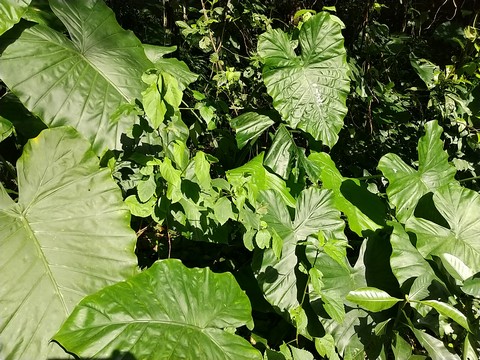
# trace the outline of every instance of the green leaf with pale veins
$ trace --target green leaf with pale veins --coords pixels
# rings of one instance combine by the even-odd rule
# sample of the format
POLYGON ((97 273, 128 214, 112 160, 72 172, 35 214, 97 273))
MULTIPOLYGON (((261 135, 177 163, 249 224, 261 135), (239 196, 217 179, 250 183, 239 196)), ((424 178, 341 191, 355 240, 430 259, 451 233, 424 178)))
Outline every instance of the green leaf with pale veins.
POLYGON ((1 187, 0 206, 0 272, 2 276, 2 284, 0 288, 0 306, 2 313, 0 320, 0 358, 7 360, 61 358, 65 356, 64 351, 49 341, 75 306, 83 297, 135 274, 137 261, 134 252, 136 237, 130 226, 130 215, 122 200, 122 195, 108 169, 99 169, 99 160, 91 149, 91 145, 72 128, 61 127, 47 130, 28 142, 17 164, 19 195, 18 201, 14 202, 1 187))
POLYGON ((380 289, 372 287, 366 287, 364 288, 360 288, 352 291, 347 295, 346 299, 361 306, 361 307, 365 309, 373 312, 377 312, 385 310, 390 308, 402 300, 391 296, 386 292, 380 289))
POLYGON ((438 125, 437 121, 431 121, 425 124, 426 133, 420 140, 418 146, 419 165, 418 166, 418 171, 406 164, 401 158, 394 154, 387 154, 381 158, 378 167, 389 181, 387 189, 387 194, 390 201, 396 208, 396 215, 398 220, 405 223, 413 213, 420 198, 429 192, 432 192, 444 185, 448 184, 455 181, 454 176, 456 172, 454 166, 448 163, 448 155, 443 149, 443 142, 440 138, 443 129, 438 125))
POLYGON ((153 65, 146 56, 141 43, 132 33, 122 29, 115 20, 114 13, 100 0, 71 1, 67 0, 49 0, 50 7, 68 30, 69 38, 44 25, 35 25, 23 31, 19 38, 5 49, 0 60, 0 77, 30 111, 41 118, 50 127, 70 124, 91 141, 97 154, 102 153, 105 148, 121 148, 120 137, 136 120, 136 115, 123 115, 115 122, 109 118, 122 103, 129 103, 139 98, 144 86, 141 80, 142 73, 153 65))
POLYGON ((261 353, 241 337, 223 329, 235 328, 245 325, 251 329, 253 324, 249 299, 236 282, 232 274, 228 273, 217 274, 208 269, 188 269, 178 260, 164 260, 156 263, 146 271, 128 280, 106 288, 82 300, 53 338, 69 351, 83 358, 107 358, 115 351, 128 352, 137 359, 196 359, 241 360, 262 359, 261 353))
POLYGON ((255 140, 268 128, 274 123, 268 116, 259 114, 254 112, 247 112, 231 120, 230 125, 235 130, 236 134, 236 140, 238 148, 241 149, 250 141, 255 140))
POLYGON ((417 238, 416 247, 423 257, 427 258, 433 255, 441 257, 444 254, 450 254, 457 258, 474 273, 480 272, 480 243, 477 236, 480 232, 480 195, 474 191, 467 189, 455 184, 450 185, 440 188, 433 194, 433 199, 435 206, 439 212, 445 219, 449 226, 448 228, 425 219, 412 217, 406 224, 406 229, 415 233, 417 238))
POLYGON ((18 23, 23 15, 27 10, 31 0, 3 0, 0 4, 0 35, 1 35, 8 30, 17 23, 18 23))
POLYGON ((297 57, 294 45, 289 35, 278 29, 269 31, 260 36, 257 49, 259 55, 264 63, 263 76, 267 91, 273 99, 273 105, 287 123, 293 128, 299 128, 309 133, 316 139, 331 147, 337 142, 339 132, 343 125, 343 119, 347 112, 346 99, 350 90, 346 54, 343 37, 341 33, 342 26, 329 13, 323 12, 314 16, 301 27, 298 40, 302 53, 297 57))

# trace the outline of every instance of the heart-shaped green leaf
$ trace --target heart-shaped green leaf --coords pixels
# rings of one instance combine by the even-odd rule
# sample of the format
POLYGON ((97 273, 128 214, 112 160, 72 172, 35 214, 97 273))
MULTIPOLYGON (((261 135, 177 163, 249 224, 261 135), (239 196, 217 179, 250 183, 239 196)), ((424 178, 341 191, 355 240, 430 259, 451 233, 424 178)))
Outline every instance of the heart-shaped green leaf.
POLYGON ((454 176, 456 171, 454 167, 448 163, 448 155, 443 149, 443 143, 440 137, 442 133, 442 128, 438 125, 437 121, 430 121, 425 126, 426 133, 420 140, 418 146, 418 151, 419 159, 418 170, 414 169, 405 163, 399 156, 390 153, 381 158, 378 167, 389 181, 389 185, 387 189, 387 194, 391 203, 396 206, 396 216, 399 221, 404 222, 412 215, 419 200, 422 196, 442 186, 454 181, 454 176))
POLYGON ((73 126, 92 142, 95 151, 100 154, 106 147, 111 148, 120 147, 120 134, 131 127, 136 118, 132 115, 123 115, 116 121, 112 121, 110 117, 120 104, 138 99, 144 86, 141 80, 142 72, 153 65, 146 57, 141 43, 133 34, 122 29, 116 21, 113 12, 100 0, 69 1, 65 0, 49 0, 50 6, 68 30, 71 39, 43 25, 36 25, 25 30, 18 39, 6 48, 0 59, 0 77, 30 111, 37 115, 50 127, 65 125, 73 126))
POLYGON ((53 339, 58 342, 69 351, 81 357, 108 357, 116 350, 122 352, 129 352, 138 359, 246 359, 262 359, 261 354, 245 340, 230 331, 223 331, 245 325, 252 329, 253 323, 249 299, 240 288, 230 273, 217 274, 207 269, 187 269, 179 260, 165 260, 156 263, 149 269, 127 281, 106 288, 82 300, 53 339))
POLYGON ((296 56, 294 43, 289 36, 280 30, 272 30, 260 36, 258 43, 258 52, 264 63, 263 76, 269 95, 273 97, 273 105, 287 123, 293 128, 299 128, 309 133, 316 139, 331 147, 337 142, 338 133, 343 125, 343 119, 347 113, 346 98, 350 89, 349 84, 348 69, 340 22, 335 20, 332 15, 322 12, 309 19, 302 27, 299 34, 299 41, 301 49, 301 56, 296 56))
POLYGON ((108 169, 99 170, 99 162, 89 143, 72 128, 59 127, 54 129, 45 130, 37 137, 28 142, 17 164, 18 174, 19 197, 17 202, 13 201, 0 185, 0 271, 2 278, 0 289, 0 306, 2 313, 0 320, 0 359, 45 359, 50 356, 58 357, 65 353, 59 347, 49 343, 50 339, 78 302, 85 296, 134 274, 137 261, 134 252, 136 236, 129 226, 130 214, 123 203, 121 194, 108 169))

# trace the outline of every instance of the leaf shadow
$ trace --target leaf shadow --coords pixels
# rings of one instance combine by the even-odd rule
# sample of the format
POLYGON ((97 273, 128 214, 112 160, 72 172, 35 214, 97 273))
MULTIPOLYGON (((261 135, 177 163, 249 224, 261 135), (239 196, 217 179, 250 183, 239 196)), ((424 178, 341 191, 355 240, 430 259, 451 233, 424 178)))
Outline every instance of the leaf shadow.
MULTIPOLYGON (((88 360, 86 359, 93 360, 137 360, 137 358, 131 353, 118 350, 114 350, 111 355, 110 357, 93 357, 85 358, 79 357, 74 354, 70 354, 72 355, 74 359, 81 360, 88 360)), ((49 358, 46 360, 70 360, 73 358, 69 357, 71 358, 49 358)))

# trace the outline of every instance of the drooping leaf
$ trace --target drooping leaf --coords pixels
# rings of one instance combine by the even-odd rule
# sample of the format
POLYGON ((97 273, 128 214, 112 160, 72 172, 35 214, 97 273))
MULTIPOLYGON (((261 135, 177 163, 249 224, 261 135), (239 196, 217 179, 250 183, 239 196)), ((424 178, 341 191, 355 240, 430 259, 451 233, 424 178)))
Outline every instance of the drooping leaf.
POLYGON ((299 42, 302 53, 297 57, 291 38, 281 30, 272 30, 260 36, 257 50, 264 64, 263 77, 269 94, 273 99, 273 105, 287 123, 293 128, 299 128, 311 134, 315 139, 320 140, 327 146, 332 147, 338 139, 338 133, 343 125, 343 119, 347 112, 346 99, 349 89, 348 66, 346 60, 346 54, 341 33, 341 25, 328 13, 322 12, 309 19, 302 27, 299 34, 299 42))
POLYGON ((334 194, 336 207, 347 216, 350 228, 360 236, 362 236, 362 231, 369 230, 375 231, 384 225, 385 213, 385 207, 381 200, 362 186, 358 180, 345 178, 340 174, 333 161, 327 153, 313 153, 307 158, 316 164, 321 170, 320 176, 324 188, 332 190, 334 194))
POLYGON ((132 115, 122 115, 118 121, 111 121, 110 117, 120 104, 130 102, 140 97, 140 93, 144 87, 141 78, 142 72, 153 65, 146 57, 141 43, 133 34, 122 29, 116 21, 113 12, 100 0, 71 1, 65 0, 50 0, 50 7, 67 28, 71 39, 43 25, 36 25, 25 30, 18 39, 6 48, 0 59, 0 77, 30 111, 37 115, 50 127, 65 125, 73 126, 92 142, 96 152, 100 153, 106 148, 120 148, 120 134, 131 127, 136 118, 132 115))
POLYGON ((272 144, 265 157, 264 164, 278 175, 284 179, 288 179, 290 175, 291 165, 292 160, 295 156, 298 150, 293 140, 292 136, 285 126, 282 123, 277 130, 272 144))
POLYGON ((448 163, 448 155, 443 149, 443 143, 440 137, 443 129, 438 125, 437 121, 430 121, 425 126, 426 133, 420 140, 418 146, 418 151, 419 161, 418 170, 414 169, 405 163, 401 158, 394 154, 387 154, 381 158, 378 167, 389 181, 387 189, 387 194, 390 201, 396 208, 396 215, 398 220, 405 223, 413 213, 418 202, 421 197, 429 192, 432 192, 444 185, 448 184, 455 181, 454 176, 456 171, 454 167, 448 163))
POLYGON ((198 75, 190 71, 188 67, 185 62, 179 60, 174 58, 160 58, 152 62, 157 69, 163 72, 167 73, 176 78, 178 82, 179 88, 182 92, 190 84, 197 80, 198 75))
POLYGON ((241 149, 251 140, 255 140, 269 127, 274 123, 268 116, 259 114, 254 112, 247 112, 233 119, 230 124, 236 133, 236 139, 238 148, 241 149))
POLYGON ((410 328, 419 342, 427 351, 432 360, 460 360, 459 356, 448 351, 441 340, 438 339, 433 336, 426 333, 411 326, 410 328))
POLYGON ((129 226, 129 213, 123 204, 121 194, 108 169, 99 170, 99 162, 89 143, 71 128, 60 127, 53 129, 45 130, 37 137, 28 142, 17 164, 19 192, 18 203, 11 200, 1 187, 3 194, 0 198, 0 272, 2 276, 2 285, 0 289, 0 305, 2 312, 0 319, 0 359, 45 359, 50 356, 60 357, 64 353, 48 341, 81 298, 102 288, 133 275, 137 261, 134 252, 136 236, 129 226))
POLYGON ((428 220, 413 217, 407 222, 406 229, 415 232, 417 239, 416 247, 423 257, 427 258, 433 255, 440 256, 443 254, 450 254, 456 257, 475 273, 480 272, 480 244, 478 240, 478 235, 480 231, 480 195, 474 191, 460 187, 459 185, 453 184, 440 188, 434 193, 433 200, 437 209, 447 222, 450 228, 439 225, 428 220))
POLYGON ((350 292, 347 296, 347 300, 355 303, 368 310, 373 312, 377 312, 385 310, 390 308, 400 301, 402 300, 391 296, 386 292, 377 288, 369 287, 364 288, 360 288, 350 292))
POLYGON ((424 305, 426 305, 438 311, 438 313, 453 320, 458 324, 468 331, 471 331, 468 322, 467 317, 460 311, 451 305, 450 304, 435 300, 424 300, 419 302, 424 305))
POLYGON ((207 269, 188 269, 178 260, 164 260, 156 263, 146 271, 126 281, 110 286, 82 300, 58 332, 54 337, 63 347, 81 357, 109 357, 114 350, 129 352, 138 359, 148 358, 152 359, 261 359, 261 354, 244 339, 223 329, 243 326, 254 327, 249 300, 230 273, 217 274, 207 269))
POLYGON ((5 0, 0 3, 0 36, 14 25, 19 22, 22 16, 27 10, 31 0, 5 0))

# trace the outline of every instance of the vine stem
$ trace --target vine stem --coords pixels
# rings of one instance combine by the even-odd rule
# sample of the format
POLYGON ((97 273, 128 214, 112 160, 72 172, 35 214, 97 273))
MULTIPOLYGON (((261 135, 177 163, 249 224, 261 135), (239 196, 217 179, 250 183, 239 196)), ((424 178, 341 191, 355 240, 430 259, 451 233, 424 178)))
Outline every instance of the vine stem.
POLYGON ((467 178, 459 180, 458 180, 460 183, 474 180, 480 179, 480 176, 477 176, 473 177, 467 178))

